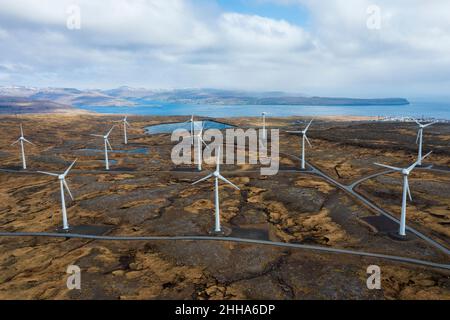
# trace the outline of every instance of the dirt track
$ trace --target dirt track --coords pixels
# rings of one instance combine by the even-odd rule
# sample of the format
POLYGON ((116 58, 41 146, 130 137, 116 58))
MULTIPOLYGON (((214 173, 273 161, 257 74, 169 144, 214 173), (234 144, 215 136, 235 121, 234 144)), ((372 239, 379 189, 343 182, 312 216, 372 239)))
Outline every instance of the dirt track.
MULTIPOLYGON (((298 299, 307 298, 449 298, 449 276, 447 272, 367 258, 346 257, 251 245, 204 242, 139 244, 133 243, 107 243, 102 241, 39 239, 0 239, 0 298, 49 298, 286 298, 298 299), (375 292, 365 288, 365 268, 373 263, 382 265, 384 290, 375 292), (84 290, 70 293, 65 287, 65 269, 70 263, 82 267, 84 290)), ((148 153, 112 153, 113 170, 124 170, 128 173, 101 174, 103 153, 83 153, 78 150, 101 148, 101 141, 89 137, 89 133, 101 133, 109 128, 112 117, 86 116, 30 116, 24 120, 25 135, 39 146, 28 148, 29 168, 59 172, 76 156, 79 160, 68 180, 76 200, 68 206, 69 220, 72 225, 108 226, 108 235, 206 235, 211 228, 213 220, 212 183, 203 183, 192 188, 189 183, 202 175, 176 173, 170 159, 171 144, 169 135, 143 136, 143 128, 146 124, 177 121, 173 118, 131 117, 130 145, 125 148, 121 143, 120 131, 112 132, 111 141, 116 150, 148 148, 148 153)), ((405 242, 395 241, 368 225, 364 219, 375 214, 323 180, 312 176, 280 173, 272 178, 239 171, 243 167, 230 165, 222 167, 227 177, 241 188, 242 193, 222 185, 220 192, 223 224, 244 236, 261 237, 277 241, 295 242, 408 256, 447 263, 449 259, 418 239, 405 242)), ((315 149, 308 149, 307 159, 344 184, 380 169, 370 165, 374 161, 396 164, 409 163, 414 157, 409 139, 415 140, 413 127, 398 128, 395 123, 387 130, 387 124, 317 122, 309 135, 315 149), (365 144, 356 143, 350 138, 365 135, 365 144), (331 130, 334 125, 340 133, 355 131, 345 136, 331 130)), ((60 225, 59 195, 56 182, 46 176, 0 173, 0 227, 2 231, 52 231, 60 225)), ((443 175, 419 177, 429 184, 418 186, 420 210, 433 213, 428 219, 417 219, 412 208, 411 221, 421 227, 424 232, 442 232, 441 240, 448 244, 446 219, 449 215, 446 192, 447 178, 443 175), (426 190, 435 190, 429 198, 426 190), (437 224, 443 228, 436 231, 437 224)), ((1 122, 2 135, 0 141, 5 147, 0 155, 1 168, 15 169, 20 164, 16 148, 7 146, 17 138, 18 122, 12 118, 3 118, 1 122)), ((378 180, 370 180, 361 186, 378 205, 385 206, 386 199, 393 199, 387 208, 398 211, 394 204, 400 200, 395 180, 383 181, 385 195, 380 198, 367 186, 378 180)), ((448 150, 449 133, 446 127, 437 125, 426 137, 437 150, 448 150)), ((297 136, 283 134, 281 151, 300 152, 297 136)), ((450 158, 445 151, 439 152, 431 158, 435 165, 448 166, 450 158)), ((277 119, 272 124, 287 130, 296 129, 292 119, 277 119)), ((295 168, 299 164, 290 157, 282 157, 282 165, 295 168)), ((241 119, 233 119, 234 124, 240 125, 241 119)), ((416 187, 414 182, 411 186, 414 195, 416 187)), ((241 120, 251 126, 251 120, 241 120)))

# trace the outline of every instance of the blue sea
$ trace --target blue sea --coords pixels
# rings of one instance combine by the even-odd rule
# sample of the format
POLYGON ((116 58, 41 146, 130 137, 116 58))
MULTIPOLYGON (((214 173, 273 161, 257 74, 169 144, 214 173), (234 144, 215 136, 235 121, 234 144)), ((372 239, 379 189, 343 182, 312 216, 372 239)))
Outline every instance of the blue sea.
POLYGON ((99 113, 138 115, 147 115, 168 116, 183 115, 187 116, 192 115, 222 118, 231 117, 241 117, 260 116, 261 112, 268 112, 268 116, 276 117, 280 116, 323 116, 327 115, 346 116, 377 116, 400 117, 430 118, 450 120, 450 102, 412 102, 408 105, 362 106, 312 106, 290 105, 218 105, 186 104, 152 101, 139 100, 137 105, 132 107, 110 106, 76 106, 79 108, 99 113))

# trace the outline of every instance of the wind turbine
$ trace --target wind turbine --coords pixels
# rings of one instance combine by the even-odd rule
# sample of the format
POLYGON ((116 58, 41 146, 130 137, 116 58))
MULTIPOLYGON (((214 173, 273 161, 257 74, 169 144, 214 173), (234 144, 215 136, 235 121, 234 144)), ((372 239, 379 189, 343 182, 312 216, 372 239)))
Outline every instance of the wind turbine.
POLYGON ((116 121, 114 122, 118 122, 122 123, 123 127, 124 135, 124 144, 126 144, 128 143, 127 134, 127 127, 131 127, 127 120, 127 116, 126 116, 121 120, 116 121))
MULTIPOLYGON (((419 161, 417 161, 406 168, 400 168, 378 163, 374 163, 375 165, 390 169, 402 173, 403 177, 403 187, 402 202, 401 215, 399 233, 400 236, 406 236, 406 231, 405 233, 406 225, 406 208, 407 194, 409 197, 410 201, 412 201, 412 198, 408 180, 408 176, 412 171, 419 163, 419 161)), ((432 153, 430 152, 420 159, 422 160, 429 156, 432 153)))
POLYGON ((19 138, 13 143, 10 145, 15 145, 15 144, 20 142, 21 150, 22 163, 23 169, 27 169, 26 162, 25 151, 24 146, 24 142, 26 142, 32 145, 35 145, 24 137, 23 128, 21 123, 20 125, 20 132, 21 134, 19 138))
POLYGON ((189 120, 184 123, 190 123, 190 127, 191 141, 191 145, 194 145, 194 117, 192 114, 190 120, 189 120))
POLYGON ((105 166, 106 170, 109 170, 108 150, 108 146, 112 152, 112 148, 108 138, 113 129, 114 129, 115 125, 113 125, 106 135, 103 135, 91 134, 91 136, 100 137, 102 137, 104 140, 105 159, 105 166))
POLYGON ((74 199, 71 192, 65 179, 67 175, 74 165, 76 163, 77 159, 68 167, 68 168, 63 174, 59 174, 41 171, 36 171, 39 173, 52 176, 57 177, 60 183, 61 202, 62 210, 63 230, 68 231, 69 227, 67 216, 65 200, 64 191, 64 187, 73 201, 74 199))
POLYGON ((217 156, 216 159, 216 170, 212 173, 201 179, 191 184, 193 185, 206 180, 212 177, 214 177, 215 189, 215 227, 214 232, 219 233, 221 232, 220 218, 219 199, 219 184, 218 186, 219 179, 229 184, 235 188, 235 189, 240 190, 237 186, 225 178, 220 174, 220 158, 221 150, 219 145, 217 156))
POLYGON ((418 148, 418 164, 419 166, 422 165, 422 157, 423 139, 423 129, 436 123, 437 122, 432 122, 428 124, 421 124, 418 120, 414 119, 414 120, 419 126, 419 128, 416 140, 416 145, 418 142, 419 147, 418 148))
POLYGON ((267 112, 263 112, 261 113, 262 117, 263 129, 262 128, 263 132, 262 135, 264 140, 265 138, 266 140, 266 123, 265 119, 267 114, 267 112))
POLYGON ((199 132, 195 135, 197 139, 197 153, 198 167, 198 171, 201 171, 202 169, 202 143, 205 144, 206 147, 209 148, 206 144, 202 137, 203 127, 203 121, 199 132))
POLYGON ((312 148, 312 146, 306 134, 313 120, 311 120, 307 126, 303 131, 286 131, 289 133, 298 133, 302 134, 302 152, 301 165, 301 169, 304 170, 305 170, 305 140, 312 148))

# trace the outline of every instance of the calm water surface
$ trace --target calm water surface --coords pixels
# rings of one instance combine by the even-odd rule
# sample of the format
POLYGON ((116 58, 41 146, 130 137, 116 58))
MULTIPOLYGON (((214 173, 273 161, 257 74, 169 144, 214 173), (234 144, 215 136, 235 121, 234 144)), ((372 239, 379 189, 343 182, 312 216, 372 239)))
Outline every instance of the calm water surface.
MULTIPOLYGON (((190 131, 190 122, 181 122, 177 123, 173 123, 161 124, 149 126, 145 128, 147 134, 151 134, 170 133, 177 129, 185 129, 190 131)), ((232 126, 227 124, 209 120, 203 121, 194 121, 194 130, 200 130, 201 127, 203 127, 203 130, 212 129, 217 129, 221 130, 223 129, 232 128, 232 126)))
POLYGON ((440 119, 450 119, 450 102, 413 102, 409 105, 399 106, 393 106, 389 105, 383 106, 309 106, 287 105, 198 105, 139 100, 137 106, 127 107, 118 107, 110 106, 106 107, 78 106, 79 108, 100 113, 142 115, 172 116, 179 115, 184 115, 189 116, 193 114, 198 116, 219 117, 223 118, 228 117, 238 117, 259 116, 263 111, 270 112, 269 116, 313 116, 336 115, 363 116, 393 116, 430 117, 440 119))

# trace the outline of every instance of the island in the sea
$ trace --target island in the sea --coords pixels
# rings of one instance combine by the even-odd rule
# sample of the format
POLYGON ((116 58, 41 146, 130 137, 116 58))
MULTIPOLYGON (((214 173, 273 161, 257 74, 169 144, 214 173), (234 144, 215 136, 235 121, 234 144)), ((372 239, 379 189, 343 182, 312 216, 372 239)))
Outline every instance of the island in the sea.
POLYGON ((145 101, 157 101, 184 104, 229 105, 292 105, 327 106, 367 106, 398 105, 408 105, 409 101, 404 98, 357 98, 308 96, 301 94, 291 94, 277 91, 265 92, 253 92, 233 90, 203 89, 161 89, 157 90, 140 88, 122 87, 110 90, 94 89, 86 89, 82 90, 70 88, 42 88, 15 86, 0 87, 0 113, 44 113, 76 111, 79 106, 133 106, 138 105, 145 101))

